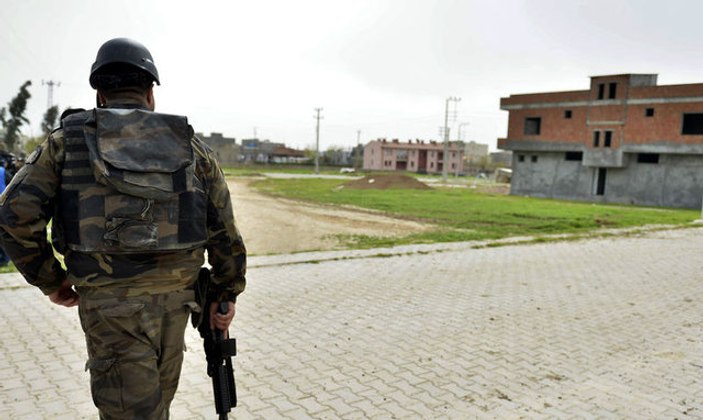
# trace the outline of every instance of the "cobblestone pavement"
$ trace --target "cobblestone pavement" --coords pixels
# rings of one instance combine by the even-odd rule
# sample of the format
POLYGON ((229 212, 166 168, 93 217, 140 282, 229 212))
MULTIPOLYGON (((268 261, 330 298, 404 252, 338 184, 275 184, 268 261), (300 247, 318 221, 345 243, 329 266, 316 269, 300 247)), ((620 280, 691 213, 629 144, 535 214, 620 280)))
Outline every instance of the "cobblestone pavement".
MULTIPOLYGON (((238 304, 238 314, 231 333, 238 339, 239 353, 235 360, 240 405, 232 412, 237 419, 494 418, 703 418, 703 236, 700 228, 607 239, 476 249, 467 244, 251 258, 248 289, 238 304)), ((97 417, 88 392, 88 375, 83 371, 85 351, 76 311, 55 306, 13 274, 0 277, 0 310, 5 325, 0 334, 0 419, 72 419, 97 417)), ((171 411, 174 419, 216 419, 199 339, 191 328, 187 333, 188 348, 180 387, 171 411)))

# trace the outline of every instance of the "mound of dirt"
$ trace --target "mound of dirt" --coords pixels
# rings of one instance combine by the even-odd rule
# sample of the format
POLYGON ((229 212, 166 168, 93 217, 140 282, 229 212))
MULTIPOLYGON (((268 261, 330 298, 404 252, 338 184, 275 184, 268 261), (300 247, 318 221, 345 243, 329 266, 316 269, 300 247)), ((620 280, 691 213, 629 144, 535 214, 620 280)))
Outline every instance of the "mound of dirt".
POLYGON ((409 176, 398 174, 382 174, 378 175, 372 175, 343 184, 344 188, 359 189, 429 189, 430 187, 415 178, 409 176))

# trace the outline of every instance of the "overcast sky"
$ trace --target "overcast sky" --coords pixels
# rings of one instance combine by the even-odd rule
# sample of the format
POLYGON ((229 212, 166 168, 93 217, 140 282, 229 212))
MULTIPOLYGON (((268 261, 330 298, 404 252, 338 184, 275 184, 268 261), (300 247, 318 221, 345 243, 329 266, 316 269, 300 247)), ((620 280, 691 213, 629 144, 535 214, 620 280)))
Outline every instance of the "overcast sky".
POLYGON ((94 93, 88 83, 89 70, 100 44, 114 37, 130 37, 148 46, 160 73, 162 85, 155 88, 157 111, 186 115, 197 132, 219 132, 238 140, 256 136, 300 148, 315 144, 314 108, 323 107, 320 134, 321 148, 356 145, 358 129, 363 143, 376 138, 440 139, 446 97, 461 97, 451 129, 453 140, 462 122, 461 138, 494 146, 507 133, 507 112, 499 110, 499 99, 509 94, 588 89, 590 76, 627 73, 659 73, 659 84, 703 83, 703 1, 613 0, 294 0, 219 1, 133 0, 0 0, 0 106, 6 106, 26 79, 32 82, 28 114, 31 124, 22 131, 38 136, 49 90, 41 81, 60 81, 52 99, 61 107, 94 107, 94 93))

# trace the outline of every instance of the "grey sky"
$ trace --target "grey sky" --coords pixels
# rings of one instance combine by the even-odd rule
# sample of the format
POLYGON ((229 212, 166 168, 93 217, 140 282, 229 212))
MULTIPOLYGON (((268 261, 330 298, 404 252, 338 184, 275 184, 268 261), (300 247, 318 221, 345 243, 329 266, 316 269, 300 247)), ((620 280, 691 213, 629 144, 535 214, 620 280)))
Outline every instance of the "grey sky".
POLYGON ((47 101, 47 88, 41 80, 61 81, 53 101, 63 107, 93 107, 95 97, 86 80, 99 45, 112 37, 125 36, 141 41, 151 50, 163 82, 155 91, 158 111, 188 115, 197 132, 218 132, 239 139, 253 136, 255 128, 259 137, 301 148, 315 143, 313 108, 322 107, 321 146, 354 146, 358 129, 363 143, 376 137, 438 139, 443 120, 445 97, 461 96, 452 132, 463 122, 462 138, 489 144, 495 150, 496 139, 506 135, 507 113, 499 110, 499 97, 517 93, 587 89, 590 75, 627 73, 659 73, 659 84, 703 83, 701 44, 703 1, 688 1, 440 0, 416 0, 180 1, 0 0, 0 105, 5 106, 25 80, 32 80, 29 115, 32 125, 23 131, 36 136, 47 101))

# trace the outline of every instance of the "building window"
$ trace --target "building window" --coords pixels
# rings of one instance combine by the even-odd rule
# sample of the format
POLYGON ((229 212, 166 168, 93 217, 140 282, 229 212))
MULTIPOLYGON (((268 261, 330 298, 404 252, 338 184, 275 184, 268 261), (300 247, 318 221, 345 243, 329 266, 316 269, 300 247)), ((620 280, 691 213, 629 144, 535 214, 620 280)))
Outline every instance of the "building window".
POLYGON ((564 118, 567 119, 571 119, 572 117, 572 110, 565 110, 564 113, 564 118))
POLYGON ((600 132, 598 131, 594 131, 593 134, 593 147, 599 147, 600 139, 600 132))
POLYGON ((598 84, 598 95, 597 99, 600 100, 604 99, 605 85, 601 83, 602 84, 598 84))
POLYGON ((682 135, 699 135, 703 134, 703 113, 691 113, 687 114, 683 114, 683 118, 682 135))
POLYGON ((541 131, 541 117, 529 117, 525 119, 524 134, 527 135, 539 135, 541 131))
POLYGON ((454 163, 451 164, 451 169, 456 169, 456 164, 454 163))
POLYGON ((637 157, 637 163, 658 164, 659 162, 659 154, 657 153, 639 153, 637 157))
POLYGON ((645 112, 645 116, 648 117, 653 117, 654 115, 654 108, 646 108, 645 112))
POLYGON ((524 162, 525 160, 525 155, 518 155, 518 161, 520 162, 524 162))
POLYGON ((434 162, 431 162, 430 164, 430 168, 434 168, 434 162))
POLYGON ((573 152, 566 152, 565 155, 565 160, 568 161, 582 161, 583 159, 583 152, 575 152, 571 151, 573 152))
POLYGON ((532 155, 531 158, 531 162, 536 163, 538 160, 538 156, 534 155, 532 155))
POLYGON ((609 86, 609 91, 608 98, 611 99, 615 99, 616 97, 616 95, 617 83, 610 83, 609 86))
POLYGON ((612 131, 605 131, 604 140, 604 147, 611 147, 612 137, 612 131))

